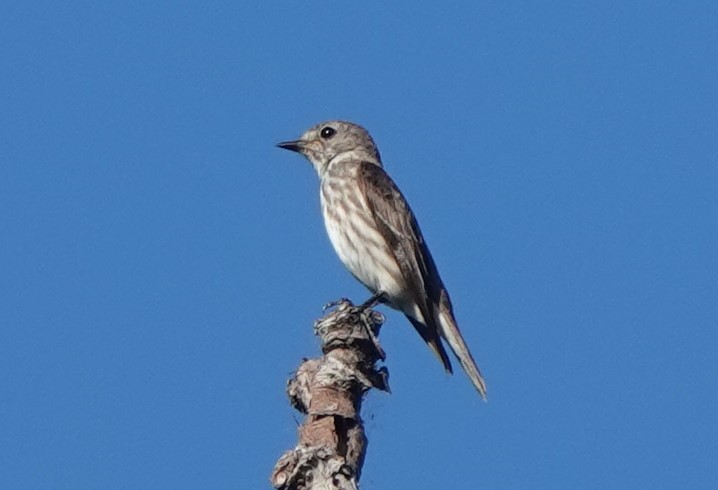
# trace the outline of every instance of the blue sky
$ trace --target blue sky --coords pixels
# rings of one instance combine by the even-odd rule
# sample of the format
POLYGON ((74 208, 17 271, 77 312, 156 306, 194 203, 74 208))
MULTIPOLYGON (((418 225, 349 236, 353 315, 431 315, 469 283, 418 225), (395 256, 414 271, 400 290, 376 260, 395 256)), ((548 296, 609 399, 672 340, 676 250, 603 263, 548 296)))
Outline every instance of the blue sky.
POLYGON ((346 295, 360 302, 368 296, 334 257, 320 219, 317 179, 307 161, 272 146, 323 120, 342 117, 365 125, 374 135, 388 169, 414 208, 454 302, 458 320, 489 383, 489 402, 483 404, 461 372, 449 378, 400 313, 388 311, 382 338, 394 394, 370 394, 364 410, 370 443, 363 478, 363 488, 552 489, 718 488, 718 307, 718 5, 714 2, 464 2, 422 7, 410 2, 7 2, 0 6, 0 430, 0 487, 13 489, 142 488, 266 488, 275 459, 295 443, 298 417, 285 401, 285 381, 302 359, 319 353, 310 328, 326 302, 346 295))

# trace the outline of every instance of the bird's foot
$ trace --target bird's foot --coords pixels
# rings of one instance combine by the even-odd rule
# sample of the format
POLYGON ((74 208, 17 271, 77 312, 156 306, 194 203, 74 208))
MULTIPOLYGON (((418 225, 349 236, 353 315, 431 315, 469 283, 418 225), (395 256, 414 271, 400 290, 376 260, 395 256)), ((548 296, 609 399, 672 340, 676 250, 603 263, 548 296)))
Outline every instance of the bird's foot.
POLYGON ((359 313, 361 321, 374 348, 379 358, 383 361, 386 359, 386 355, 378 340, 377 334, 379 329, 375 332, 374 327, 383 323, 384 319, 382 314, 371 309, 380 302, 384 302, 386 295, 382 292, 378 292, 366 301, 358 306, 354 307, 353 303, 347 298, 343 298, 328 303, 323 306, 323 312, 331 308, 345 306, 353 307, 359 313))
POLYGON ((379 343, 378 338, 374 330, 373 326, 384 322, 383 314, 370 310, 378 304, 386 301, 386 293, 379 291, 374 294, 366 301, 357 307, 361 312, 362 323, 363 323, 367 331, 367 333, 379 357, 383 362, 386 358, 386 355, 383 349, 379 343), (373 315, 379 315, 380 319, 375 320, 373 315))
POLYGON ((347 298, 340 298, 340 299, 332 301, 328 303, 323 306, 322 310, 325 311, 331 308, 344 304, 348 304, 349 306, 353 306, 353 303, 347 298))
POLYGON ((377 336, 374 330, 374 325, 381 325, 384 319, 383 314, 363 308, 360 313, 361 320, 366 330, 368 336, 380 360, 385 362, 386 358, 386 354, 380 344, 377 336))

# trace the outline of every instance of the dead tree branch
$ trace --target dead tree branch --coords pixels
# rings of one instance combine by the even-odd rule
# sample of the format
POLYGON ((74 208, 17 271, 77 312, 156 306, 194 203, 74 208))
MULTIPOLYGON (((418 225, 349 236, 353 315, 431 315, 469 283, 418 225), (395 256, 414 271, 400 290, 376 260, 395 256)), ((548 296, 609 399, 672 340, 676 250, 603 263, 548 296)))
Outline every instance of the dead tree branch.
POLYGON ((271 483, 277 490, 357 490, 365 454, 367 441, 360 413, 363 395, 372 388, 388 391, 388 372, 385 367, 376 368, 376 362, 385 358, 376 338, 384 318, 375 311, 353 306, 347 299, 331 305, 337 307, 315 323, 314 332, 320 337, 323 354, 320 358, 305 360, 287 385, 287 390, 292 406, 307 416, 299 429, 299 441, 295 448, 286 452, 277 462, 271 476, 271 483))

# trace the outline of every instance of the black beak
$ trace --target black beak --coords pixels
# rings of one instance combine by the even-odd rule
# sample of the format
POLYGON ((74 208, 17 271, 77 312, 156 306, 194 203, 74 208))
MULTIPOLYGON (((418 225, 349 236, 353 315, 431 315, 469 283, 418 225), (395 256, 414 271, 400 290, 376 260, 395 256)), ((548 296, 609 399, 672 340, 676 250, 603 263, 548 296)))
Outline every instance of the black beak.
POLYGON ((304 146, 304 142, 300 140, 294 141, 289 141, 278 143, 276 146, 280 148, 296 152, 300 152, 304 146))

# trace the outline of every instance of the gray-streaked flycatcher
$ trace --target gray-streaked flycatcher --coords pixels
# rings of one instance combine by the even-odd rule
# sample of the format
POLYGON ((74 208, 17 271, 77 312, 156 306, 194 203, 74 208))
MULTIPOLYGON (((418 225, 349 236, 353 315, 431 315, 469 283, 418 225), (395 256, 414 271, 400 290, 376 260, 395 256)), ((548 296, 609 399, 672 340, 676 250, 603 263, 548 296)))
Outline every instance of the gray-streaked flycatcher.
POLYGON ((297 140, 279 143, 278 147, 301 153, 310 161, 319 175, 321 204, 325 225, 333 247, 341 260, 351 273, 373 293, 373 299, 403 312, 450 373, 453 369, 440 338, 447 342, 481 396, 486 400, 486 384, 462 336, 455 320, 450 299, 412 211, 398 188, 383 168, 378 149, 368 132, 361 126, 345 121, 329 121, 312 127, 297 140))

